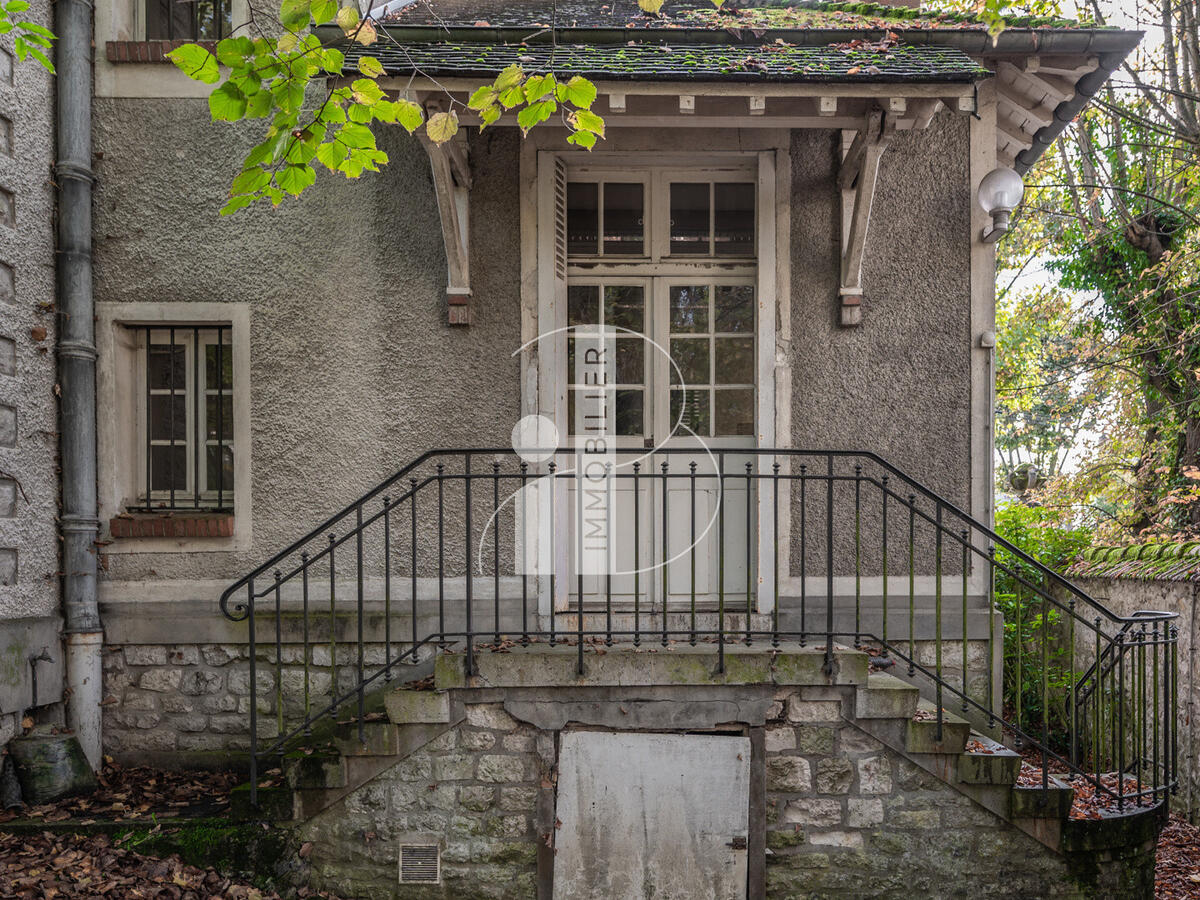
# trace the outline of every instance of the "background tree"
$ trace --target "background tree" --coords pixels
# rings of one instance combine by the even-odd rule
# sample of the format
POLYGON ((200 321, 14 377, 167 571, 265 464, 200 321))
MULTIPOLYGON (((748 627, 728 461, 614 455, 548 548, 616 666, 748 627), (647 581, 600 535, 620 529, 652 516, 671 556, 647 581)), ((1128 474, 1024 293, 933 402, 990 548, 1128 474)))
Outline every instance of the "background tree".
MULTIPOLYGON (((1151 41, 1126 63, 1124 77, 1115 80, 1035 171, 1021 226, 1025 238, 1004 248, 1004 262, 1013 269, 1025 263, 1030 241, 1040 247, 1048 268, 1058 276, 1057 287, 1075 293, 1072 305, 1104 355, 1083 355, 1065 373, 1047 374, 1029 386, 1045 390, 1065 378, 1078 388, 1104 367, 1110 374, 1110 416, 1096 420, 1105 429, 1091 440, 1091 451, 1061 497, 1073 497, 1079 508, 1104 514, 1113 536, 1186 535, 1200 531, 1200 496, 1196 490, 1200 448, 1200 281, 1197 277, 1200 236, 1197 171, 1200 101, 1197 92, 1197 13, 1193 3, 1169 0, 1143 9, 1162 42, 1151 41), (1107 486, 1094 480, 1098 472, 1109 479, 1107 486)), ((1105 11, 1093 0, 1090 12, 1102 23, 1105 11)), ((1058 360, 1045 357, 1052 370, 1058 360)))

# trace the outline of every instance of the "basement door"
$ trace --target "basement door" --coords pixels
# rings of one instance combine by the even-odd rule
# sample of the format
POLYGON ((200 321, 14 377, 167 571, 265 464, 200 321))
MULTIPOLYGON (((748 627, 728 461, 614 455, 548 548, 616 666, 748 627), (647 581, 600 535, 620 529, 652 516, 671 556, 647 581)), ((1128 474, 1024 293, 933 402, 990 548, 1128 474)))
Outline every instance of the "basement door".
POLYGON ((562 732, 559 755, 556 816, 560 823, 555 838, 553 898, 560 900, 742 900, 747 897, 747 856, 750 741, 740 736, 576 731, 562 732))

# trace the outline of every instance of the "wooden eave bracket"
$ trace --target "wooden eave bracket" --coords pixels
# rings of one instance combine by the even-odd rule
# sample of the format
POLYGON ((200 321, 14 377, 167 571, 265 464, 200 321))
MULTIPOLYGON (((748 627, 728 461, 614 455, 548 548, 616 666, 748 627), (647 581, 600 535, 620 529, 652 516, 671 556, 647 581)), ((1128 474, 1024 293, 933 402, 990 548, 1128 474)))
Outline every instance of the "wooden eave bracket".
MULTIPOLYGON (((439 145, 422 136, 422 142, 429 155, 447 262, 447 287, 448 321, 450 325, 469 325, 471 317, 469 299, 471 295, 469 259, 469 199, 472 183, 465 132, 461 131, 449 141, 439 145)), ((430 103, 427 107, 427 113, 437 112, 430 103)))
POLYGON ((844 223, 839 299, 839 321, 842 326, 853 327, 861 323, 862 283, 862 269, 880 159, 895 130, 894 119, 881 109, 869 114, 863 127, 858 131, 845 154, 838 175, 838 182, 843 198, 843 210, 849 210, 848 222, 844 223))

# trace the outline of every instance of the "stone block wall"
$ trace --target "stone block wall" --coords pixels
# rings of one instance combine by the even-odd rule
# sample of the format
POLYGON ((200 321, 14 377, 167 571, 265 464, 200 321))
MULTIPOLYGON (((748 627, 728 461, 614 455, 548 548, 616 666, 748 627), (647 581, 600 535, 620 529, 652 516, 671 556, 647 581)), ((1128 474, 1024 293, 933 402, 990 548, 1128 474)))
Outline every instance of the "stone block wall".
MULTIPOLYGON (((244 764, 244 753, 250 746, 251 687, 248 645, 227 643, 132 644, 107 646, 104 652, 104 750, 122 762, 187 765, 203 764, 207 756, 213 765, 244 764)), ((274 645, 257 648, 258 734, 260 741, 272 739, 279 733, 277 684, 281 683, 284 731, 300 725, 305 719, 305 645, 284 644, 277 665, 274 645)), ((330 690, 335 678, 339 694, 351 690, 357 682, 357 646, 338 645, 332 655, 328 643, 308 646, 309 712, 318 712, 330 703, 330 690)), ((373 675, 386 659, 382 643, 364 646, 364 674, 373 675)), ((407 648, 393 644, 392 656, 407 648)))
MULTIPOLYGON (((763 729, 765 803, 750 808, 750 830, 765 833, 765 896, 770 898, 1007 896, 1012 898, 1151 896, 1153 891, 1153 840, 1106 853, 1070 857, 1053 851, 864 732, 845 717, 849 688, 802 687, 777 690, 763 729)), ((450 702, 461 722, 301 826, 298 838, 312 843, 307 884, 370 900, 422 898, 535 898, 552 871, 557 732, 522 722, 505 710, 503 691, 452 691, 450 702), (400 885, 398 879, 399 843, 422 839, 441 844, 443 883, 437 886, 400 885)), ((540 716, 556 703, 580 705, 570 688, 539 690, 540 716)), ((606 703, 620 705, 629 692, 616 690, 607 701, 592 691, 587 699, 597 710, 606 703)), ((710 688, 678 688, 682 701, 695 689, 698 709, 713 696, 710 688)))
POLYGON ((554 734, 515 721, 498 702, 466 706, 464 720, 337 804, 300 826, 300 840, 312 842, 310 885, 365 900, 377 898, 533 898, 537 896, 537 851, 541 826, 536 822, 539 792, 550 783, 556 756, 554 734), (435 887, 398 884, 398 841, 426 835, 442 844, 442 885, 435 887))
POLYGON ((1104 860, 1089 869, 1049 849, 839 716, 840 705, 827 688, 801 688, 779 705, 778 713, 765 729, 767 796, 767 896, 774 898, 818 896, 928 897, 993 896, 1032 898, 1096 896, 1152 896, 1153 890, 1154 848, 1134 847, 1132 862, 1104 860))

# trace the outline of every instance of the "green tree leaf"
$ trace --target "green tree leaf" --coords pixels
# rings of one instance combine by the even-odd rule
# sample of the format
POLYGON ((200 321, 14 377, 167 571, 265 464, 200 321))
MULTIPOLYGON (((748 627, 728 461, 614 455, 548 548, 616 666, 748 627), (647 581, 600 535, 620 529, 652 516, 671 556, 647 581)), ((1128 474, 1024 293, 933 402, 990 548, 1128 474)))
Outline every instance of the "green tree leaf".
POLYGON ((384 66, 377 58, 369 56, 363 56, 358 59, 357 68, 362 74, 371 78, 375 78, 383 75, 385 71, 384 66))
POLYGON ((413 101, 402 99, 394 102, 396 110, 396 121, 411 134, 423 123, 424 117, 421 107, 413 101))
POLYGON ((499 93, 493 85, 485 85, 478 88, 471 96, 468 101, 468 108, 474 110, 481 110, 493 105, 498 98, 499 93))
POLYGON ((552 99, 546 99, 530 104, 518 112, 518 124, 525 135, 536 125, 547 120, 557 108, 557 103, 552 99))
POLYGON ((499 92, 503 92, 519 85, 524 81, 524 72, 521 66, 515 63, 506 67, 497 77, 494 83, 495 89, 499 92))
POLYGON ((342 28, 347 37, 351 36, 359 22, 359 12, 355 6, 343 6, 338 11, 335 18, 337 25, 342 28))
POLYGON ((566 84, 566 100, 576 107, 583 109, 590 109, 597 96, 597 90, 594 84, 581 76, 575 75, 566 84))
POLYGON ((227 81, 210 94, 209 101, 210 112, 214 121, 238 121, 245 117, 247 110, 247 98, 237 86, 227 81))
POLYGON ((568 118, 569 123, 579 131, 589 132, 603 138, 605 124, 603 118, 587 109, 579 109, 572 113, 568 118))
POLYGON ((588 131, 577 131, 572 133, 567 137, 567 141, 572 144, 583 147, 590 150, 595 146, 597 139, 596 134, 588 131))
POLYGON ((458 132, 458 119, 455 111, 451 110, 447 112, 439 112, 430 117, 426 124, 426 133, 430 140, 437 144, 441 144, 450 140, 458 132))
POLYGON ((167 56, 176 66, 190 78, 208 84, 213 84, 220 80, 220 73, 216 57, 206 49, 194 43, 187 43, 169 52, 167 56))
POLYGON ((317 25, 325 24, 333 20, 339 9, 337 0, 313 0, 311 7, 311 13, 313 21, 317 25))

